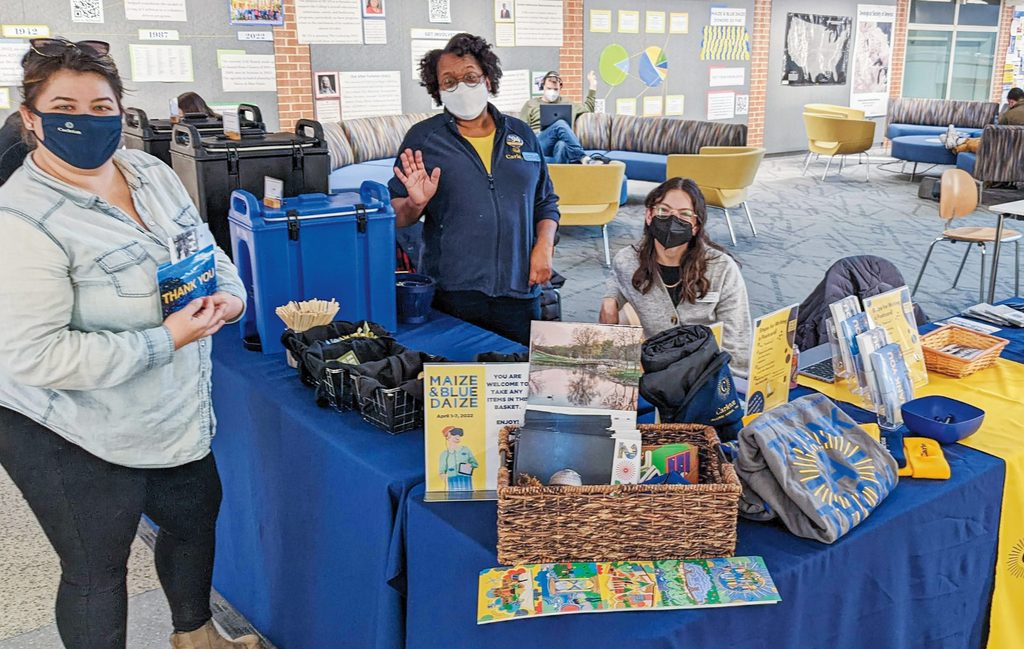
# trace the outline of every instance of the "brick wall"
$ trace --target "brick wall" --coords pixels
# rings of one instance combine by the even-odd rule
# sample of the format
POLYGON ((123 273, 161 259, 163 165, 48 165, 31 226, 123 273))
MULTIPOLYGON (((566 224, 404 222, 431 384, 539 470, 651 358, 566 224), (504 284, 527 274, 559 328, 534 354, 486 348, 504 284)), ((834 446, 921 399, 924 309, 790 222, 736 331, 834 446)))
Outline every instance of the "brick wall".
POLYGON ((1003 102, 1003 76, 1007 50, 1009 46, 1011 23, 1013 18, 1014 6, 1004 3, 1000 19, 999 27, 1000 27, 995 50, 991 100, 999 103, 1003 102))
POLYGON ((890 98, 896 98, 901 97, 907 38, 908 21, 910 0, 898 0, 896 18, 893 30, 893 37, 890 71, 890 98))
POLYGON ((274 51, 276 62, 278 105, 280 128, 283 132, 293 130, 296 121, 301 118, 314 119, 313 86, 309 46, 298 44, 295 23, 295 0, 284 0, 285 25, 274 28, 274 51))
POLYGON ((559 53, 559 69, 563 82, 561 94, 565 97, 574 101, 582 101, 584 84, 583 53, 584 15, 583 0, 563 0, 563 45, 559 53))
POLYGON ((751 41, 751 58, 747 145, 752 146, 762 146, 764 142, 764 133, 770 33, 772 6, 772 0, 755 0, 754 6, 753 29, 751 41))

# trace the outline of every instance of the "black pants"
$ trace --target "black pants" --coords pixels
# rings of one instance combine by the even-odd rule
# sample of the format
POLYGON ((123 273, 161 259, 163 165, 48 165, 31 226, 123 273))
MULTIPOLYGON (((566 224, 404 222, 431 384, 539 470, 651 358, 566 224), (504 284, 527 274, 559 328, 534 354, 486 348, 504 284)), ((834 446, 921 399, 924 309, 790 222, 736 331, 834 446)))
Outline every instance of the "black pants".
POLYGON ((0 462, 23 494, 60 559, 62 571, 56 605, 56 622, 65 649, 124 649, 126 641, 127 603, 126 577, 129 551, 143 512, 160 527, 155 547, 155 561, 159 579, 169 602, 175 631, 186 632, 202 627, 211 617, 209 602, 214 554, 215 524, 221 500, 221 486, 213 454, 192 463, 170 469, 134 469, 108 463, 16 412, 0 407, 0 462))
POLYGON ((481 292, 471 291, 436 291, 434 301, 434 307, 444 312, 525 345, 529 344, 531 321, 541 319, 540 297, 524 299, 505 297, 490 297, 481 292))

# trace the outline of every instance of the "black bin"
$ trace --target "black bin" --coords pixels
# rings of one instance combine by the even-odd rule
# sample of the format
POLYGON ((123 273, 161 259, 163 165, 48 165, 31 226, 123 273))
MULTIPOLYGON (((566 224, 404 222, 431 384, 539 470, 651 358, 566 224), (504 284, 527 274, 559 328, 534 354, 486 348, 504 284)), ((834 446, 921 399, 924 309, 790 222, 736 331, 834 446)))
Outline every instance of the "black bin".
POLYGON ((268 176, 284 181, 284 196, 292 197, 307 193, 328 193, 328 177, 330 170, 328 148, 320 122, 302 119, 297 122, 295 132, 243 136, 241 140, 231 140, 221 135, 202 136, 194 126, 184 123, 174 124, 170 146, 172 167, 185 186, 203 219, 207 222, 217 243, 228 255, 232 254, 228 217, 231 192, 241 188, 262 199, 264 195, 264 179, 268 176))
MULTIPOLYGON (((151 120, 141 108, 126 108, 123 127, 124 141, 126 148, 141 150, 154 156, 171 166, 170 143, 173 124, 169 119, 151 120)), ((238 108, 242 135, 260 135, 266 132, 260 109, 256 105, 240 104, 238 108)), ((202 113, 190 113, 183 116, 182 123, 192 124, 202 136, 215 135, 223 132, 223 122, 219 116, 212 117, 202 113)))

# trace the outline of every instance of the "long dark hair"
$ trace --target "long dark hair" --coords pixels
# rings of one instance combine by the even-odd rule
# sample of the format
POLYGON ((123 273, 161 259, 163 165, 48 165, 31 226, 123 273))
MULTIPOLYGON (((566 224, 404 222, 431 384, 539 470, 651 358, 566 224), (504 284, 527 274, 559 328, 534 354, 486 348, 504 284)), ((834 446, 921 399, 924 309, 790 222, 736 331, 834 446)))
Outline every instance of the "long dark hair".
MULTIPOLYGON (((680 260, 681 300, 692 304, 705 296, 710 287, 710 280, 706 277, 708 249, 714 249, 728 255, 723 248, 708 238, 706 226, 707 218, 707 210, 704 196, 694 180, 676 177, 663 182, 649 193, 645 200, 646 210, 652 210, 670 191, 677 190, 685 192, 691 199, 697 223, 697 232, 690 242, 687 250, 680 260)), ((655 279, 659 274, 654 237, 650 234, 649 225, 645 225, 641 241, 633 247, 638 256, 639 266, 632 278, 632 286, 643 294, 647 294, 654 285, 655 279)))
POLYGON ((440 81, 437 75, 437 63, 444 54, 452 54, 459 57, 470 55, 475 59, 480 66, 483 74, 490 82, 490 92, 493 96, 498 93, 502 71, 500 67, 500 60, 484 38, 467 33, 459 33, 450 39, 443 49, 432 50, 426 53, 419 63, 420 85, 427 89, 428 93, 437 103, 441 104, 440 87, 440 81))
POLYGON ((178 106, 181 111, 186 114, 203 114, 209 117, 214 117, 219 115, 209 106, 202 96, 195 92, 189 91, 179 95, 177 99, 178 106))

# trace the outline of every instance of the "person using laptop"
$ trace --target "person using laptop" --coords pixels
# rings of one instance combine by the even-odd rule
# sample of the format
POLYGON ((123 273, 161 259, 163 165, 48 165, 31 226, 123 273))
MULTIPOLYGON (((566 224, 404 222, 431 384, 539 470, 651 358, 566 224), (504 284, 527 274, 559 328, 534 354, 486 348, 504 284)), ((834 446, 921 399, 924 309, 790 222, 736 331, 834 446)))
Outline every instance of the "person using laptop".
POLYGON ((666 181, 650 192, 645 200, 646 211, 643 235, 638 243, 621 250, 615 255, 600 309, 599 322, 606 324, 619 324, 619 310, 628 302, 637 313, 646 338, 680 325, 709 325, 722 322, 722 349, 732 356, 730 367, 737 377, 746 378, 749 370, 752 328, 746 287, 738 265, 731 256, 709 238, 706 231, 707 211, 703 195, 694 180, 677 177, 666 181))
POLYGON ((572 128, 577 117, 582 113, 595 111, 597 80, 596 74, 592 71, 588 74, 589 90, 583 104, 563 101, 560 93, 563 83, 558 71, 550 71, 539 81, 539 87, 543 92, 542 96, 527 101, 522 108, 520 118, 528 124, 538 135, 543 154, 549 163, 567 164, 576 163, 603 163, 608 161, 601 156, 588 157, 572 128), (562 108, 562 112, 548 110, 555 107, 562 108))

